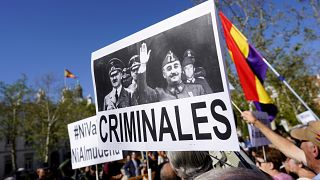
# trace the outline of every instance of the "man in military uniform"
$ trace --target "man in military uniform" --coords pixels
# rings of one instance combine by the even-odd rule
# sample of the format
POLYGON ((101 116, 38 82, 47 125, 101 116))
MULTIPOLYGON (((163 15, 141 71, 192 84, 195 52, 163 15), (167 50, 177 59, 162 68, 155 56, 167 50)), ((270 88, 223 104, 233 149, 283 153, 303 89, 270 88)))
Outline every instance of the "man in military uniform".
POLYGON ((107 110, 121 108, 130 106, 137 105, 136 99, 133 97, 133 93, 129 90, 123 87, 122 84, 122 71, 124 67, 123 63, 120 59, 114 58, 108 62, 107 66, 107 70, 112 86, 112 90, 109 94, 105 96, 104 101, 103 110, 107 110))
POLYGON ((147 103, 177 99, 195 96, 203 95, 205 94, 204 90, 202 86, 198 84, 184 84, 181 79, 182 70, 180 62, 178 58, 172 51, 168 51, 162 63, 162 73, 167 82, 167 88, 161 88, 157 87, 154 89, 150 88, 146 83, 146 66, 150 56, 151 51, 147 52, 147 47, 145 43, 143 43, 140 49, 140 66, 138 72, 138 85, 139 89, 140 103, 147 103))
POLYGON ((140 64, 140 62, 139 55, 135 55, 130 58, 129 63, 128 65, 130 70, 130 74, 132 78, 131 84, 127 87, 129 89, 133 92, 135 92, 137 88, 137 75, 140 64))
POLYGON ((183 71, 186 78, 185 83, 190 84, 198 84, 202 85, 204 89, 206 94, 208 94, 212 93, 212 90, 208 83, 204 77, 195 77, 195 69, 194 65, 195 61, 195 57, 193 51, 189 49, 187 50, 186 50, 184 54, 184 58, 182 64, 183 71))

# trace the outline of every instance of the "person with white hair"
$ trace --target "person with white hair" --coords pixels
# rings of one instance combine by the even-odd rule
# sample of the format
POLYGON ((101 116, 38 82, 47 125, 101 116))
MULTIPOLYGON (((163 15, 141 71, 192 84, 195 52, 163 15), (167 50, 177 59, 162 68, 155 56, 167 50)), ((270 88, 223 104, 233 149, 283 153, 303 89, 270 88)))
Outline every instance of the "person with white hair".
POLYGON ((202 174, 194 179, 197 180, 206 180, 210 179, 229 180, 244 180, 242 179, 249 180, 258 180, 256 179, 263 180, 270 180, 274 179, 270 176, 259 171, 252 169, 241 168, 237 168, 233 167, 233 168, 218 169, 214 169, 202 174))
POLYGON ((192 179, 201 174, 208 171, 213 168, 212 164, 212 160, 210 156, 208 151, 168 151, 167 154, 170 163, 173 168, 177 174, 177 175, 183 179, 192 179))

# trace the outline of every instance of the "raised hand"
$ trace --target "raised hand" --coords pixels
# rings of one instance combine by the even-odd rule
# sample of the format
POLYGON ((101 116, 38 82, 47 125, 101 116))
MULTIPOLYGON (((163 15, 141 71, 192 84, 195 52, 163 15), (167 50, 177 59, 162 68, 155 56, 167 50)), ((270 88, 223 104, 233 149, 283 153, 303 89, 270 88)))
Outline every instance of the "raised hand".
POLYGON ((149 50, 148 52, 146 43, 143 43, 140 48, 140 63, 145 64, 148 62, 150 56, 151 50, 149 50))
POLYGON ((144 73, 146 70, 146 65, 150 57, 151 50, 149 50, 148 52, 146 43, 142 43, 141 47, 140 48, 140 66, 138 71, 139 75, 140 73, 144 73))

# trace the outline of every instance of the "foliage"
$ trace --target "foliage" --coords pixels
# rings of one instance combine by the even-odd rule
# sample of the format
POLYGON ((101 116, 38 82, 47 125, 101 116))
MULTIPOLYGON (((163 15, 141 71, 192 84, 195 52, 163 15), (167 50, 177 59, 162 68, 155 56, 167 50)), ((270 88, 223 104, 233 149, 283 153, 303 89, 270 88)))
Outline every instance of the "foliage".
POLYGON ((58 150, 62 146, 69 141, 68 138, 67 124, 79 120, 92 116, 95 112, 94 105, 88 105, 86 100, 75 96, 74 91, 66 88, 61 87, 55 77, 51 74, 44 75, 38 85, 39 89, 36 95, 35 103, 30 104, 28 111, 29 123, 27 128, 29 129, 28 140, 32 142, 33 146, 37 151, 38 158, 44 162, 48 162, 49 155, 50 151, 58 150), (52 91, 57 89, 60 91, 52 91))
MULTIPOLYGON (((314 75, 319 72, 320 65, 315 58, 320 52, 316 45, 320 37, 320 31, 314 28, 316 24, 320 25, 319 18, 319 4, 313 1, 309 2, 305 1, 297 1, 288 3, 272 1, 258 0, 260 1, 224 0, 216 3, 217 9, 222 11, 248 39, 249 43, 256 47, 275 69, 284 77, 291 86, 301 97, 315 112, 319 112, 319 107, 315 106, 313 101, 319 94, 319 89, 314 82, 314 75)), ((296 115, 307 110, 280 80, 269 70, 266 79, 265 86, 268 89, 273 89, 275 104, 279 107, 279 112, 276 122, 282 119, 286 119, 292 125, 298 124, 296 115)), ((224 54, 224 58, 228 63, 228 77, 230 81, 236 88, 236 93, 232 93, 232 99, 244 110, 248 109, 248 105, 243 106, 244 102, 243 94, 240 90, 239 83, 235 69, 228 54, 224 54)), ((221 47, 226 49, 226 45, 221 47)))
POLYGON ((24 75, 15 82, 11 84, 5 84, 4 82, 0 82, 0 138, 6 140, 9 144, 11 149, 12 169, 16 169, 16 142, 18 137, 22 135, 24 131, 25 119, 25 107, 29 100, 28 96, 30 92, 30 88, 27 85, 27 79, 24 75))
MULTIPOLYGON (((19 137, 23 137, 28 145, 33 147, 35 149, 38 160, 44 162, 48 162, 49 155, 52 151, 59 150, 65 144, 69 142, 68 136, 67 125, 69 123, 89 117, 95 114, 95 106, 92 104, 88 104, 86 100, 78 96, 79 93, 75 93, 74 90, 63 88, 59 84, 59 83, 53 74, 48 74, 41 77, 41 80, 37 81, 38 90, 32 88, 27 85, 25 75, 12 84, 6 84, 0 81, 0 139, 8 138, 12 144, 12 149, 15 149, 16 139, 19 137)), ((13 167, 16 163, 16 158, 12 156, 13 167)))

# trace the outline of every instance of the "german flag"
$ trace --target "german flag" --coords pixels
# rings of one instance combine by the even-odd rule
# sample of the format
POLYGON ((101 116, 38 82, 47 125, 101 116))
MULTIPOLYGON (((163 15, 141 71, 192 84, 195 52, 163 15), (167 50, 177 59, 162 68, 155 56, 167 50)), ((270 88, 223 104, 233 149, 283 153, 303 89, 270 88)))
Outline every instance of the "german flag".
POLYGON ((77 77, 71 72, 67 69, 65 69, 64 72, 64 76, 67 78, 71 78, 76 79, 77 77))

